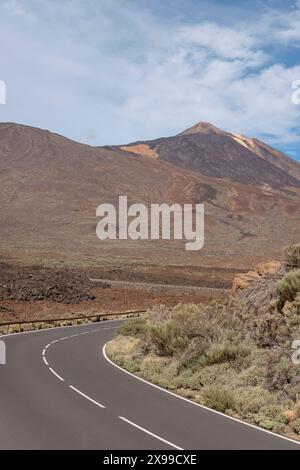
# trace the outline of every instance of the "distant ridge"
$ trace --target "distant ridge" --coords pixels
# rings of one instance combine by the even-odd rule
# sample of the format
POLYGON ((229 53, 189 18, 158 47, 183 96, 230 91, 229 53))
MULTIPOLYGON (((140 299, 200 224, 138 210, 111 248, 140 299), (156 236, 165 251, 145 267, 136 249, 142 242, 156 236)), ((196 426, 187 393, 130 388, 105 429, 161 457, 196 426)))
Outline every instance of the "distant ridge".
POLYGON ((113 260, 116 264, 124 262, 160 265, 180 265, 248 267, 254 262, 279 256, 284 245, 298 242, 300 227, 300 165, 285 155, 257 139, 225 132, 208 123, 199 123, 176 136, 120 146, 94 147, 76 142, 48 131, 12 123, 0 123, 0 255, 34 260, 64 258, 70 262, 75 257, 98 265, 113 260), (205 203, 205 246, 199 253, 187 253, 180 241, 136 242, 127 241, 117 244, 110 241, 100 243, 95 234, 97 206, 103 202, 116 203, 121 194, 127 195, 129 202, 158 203, 205 203))
POLYGON ((204 175, 219 178, 226 179, 248 185, 255 185, 259 186, 268 185, 274 188, 287 186, 294 187, 300 187, 300 164, 278 151, 257 139, 251 139, 242 135, 230 133, 222 130, 207 122, 200 122, 175 136, 148 141, 130 144, 121 147, 122 149, 146 156, 148 154, 154 156, 159 159, 187 169, 197 171, 204 175))

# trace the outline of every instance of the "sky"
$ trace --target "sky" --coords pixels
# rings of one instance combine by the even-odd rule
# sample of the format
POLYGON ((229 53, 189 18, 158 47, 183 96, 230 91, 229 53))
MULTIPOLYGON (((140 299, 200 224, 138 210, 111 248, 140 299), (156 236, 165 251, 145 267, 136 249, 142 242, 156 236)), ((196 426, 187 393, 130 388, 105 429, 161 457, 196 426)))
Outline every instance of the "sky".
POLYGON ((0 79, 6 84, 6 104, 0 104, 0 121, 16 122, 43 128, 92 145, 121 144, 176 134, 200 121, 207 121, 225 130, 259 138, 300 160, 300 105, 292 102, 292 83, 300 78, 300 1, 288 0, 226 0, 41 0, 0 0, 0 42, 1 46, 0 79))

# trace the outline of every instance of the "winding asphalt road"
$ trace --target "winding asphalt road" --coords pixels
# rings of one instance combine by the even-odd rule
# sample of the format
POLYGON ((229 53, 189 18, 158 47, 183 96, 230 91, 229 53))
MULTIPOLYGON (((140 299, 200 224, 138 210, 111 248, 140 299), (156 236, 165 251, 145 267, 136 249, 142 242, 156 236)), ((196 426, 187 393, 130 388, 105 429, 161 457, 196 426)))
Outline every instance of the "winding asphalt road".
POLYGON ((299 444, 232 419, 177 397, 127 374, 109 362, 103 353, 103 347, 113 336, 119 321, 107 321, 91 325, 45 330, 3 337, 7 347, 7 365, 0 366, 0 449, 152 449, 300 449, 299 444))

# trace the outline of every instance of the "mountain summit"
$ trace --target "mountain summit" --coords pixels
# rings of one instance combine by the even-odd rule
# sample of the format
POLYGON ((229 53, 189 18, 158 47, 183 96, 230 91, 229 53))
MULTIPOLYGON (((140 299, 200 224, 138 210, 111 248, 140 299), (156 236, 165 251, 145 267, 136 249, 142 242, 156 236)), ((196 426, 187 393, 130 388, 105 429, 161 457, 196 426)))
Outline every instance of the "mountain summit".
POLYGON ((221 134, 223 133, 223 131, 215 126, 207 122, 200 122, 178 134, 179 135, 197 134, 199 133, 206 134, 210 133, 221 134))
POLYGON ((131 144, 121 147, 124 150, 145 155, 150 154, 159 159, 180 167, 195 171, 207 176, 225 179, 248 185, 255 185, 259 186, 268 185, 274 188, 287 186, 294 187, 300 187, 300 165, 285 155, 257 139, 250 139, 242 135, 234 134, 224 131, 206 122, 199 122, 176 136, 131 144))
POLYGON ((32 259, 54 258, 72 260, 76 257, 101 264, 105 260, 114 260, 118 266, 125 259, 144 265, 175 265, 248 267, 256 262, 277 257, 285 245, 296 243, 299 237, 300 219, 300 164, 260 141, 223 131, 207 123, 199 123, 177 136, 133 143, 125 146, 95 147, 78 143, 48 131, 11 123, 1 123, 0 128, 0 255, 32 259), (199 253, 189 253, 183 249, 181 241, 125 241, 119 244, 108 241, 101 243, 96 236, 96 209, 100 203, 117 203, 119 195, 128 195, 128 202, 150 203, 205 203, 205 246, 199 253))

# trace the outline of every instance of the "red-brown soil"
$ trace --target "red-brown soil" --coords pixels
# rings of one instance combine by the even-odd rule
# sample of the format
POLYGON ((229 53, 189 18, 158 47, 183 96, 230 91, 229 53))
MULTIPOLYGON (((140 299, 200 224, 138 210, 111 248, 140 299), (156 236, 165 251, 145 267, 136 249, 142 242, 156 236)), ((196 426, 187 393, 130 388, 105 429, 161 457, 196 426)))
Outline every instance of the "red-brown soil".
MULTIPOLYGON (((158 304, 173 305, 180 303, 192 303, 205 302, 219 296, 220 289, 198 289, 181 286, 182 278, 177 279, 178 287, 169 288, 162 283, 160 287, 152 282, 157 278, 147 277, 151 288, 135 285, 134 280, 138 282, 145 281, 145 277, 139 277, 137 272, 130 279, 126 279, 123 272, 123 281, 120 286, 116 287, 108 281, 93 282, 89 279, 94 276, 97 277, 110 274, 106 271, 64 269, 60 270, 35 266, 27 267, 16 266, 0 263, 0 316, 1 322, 11 322, 25 320, 52 318, 61 318, 105 312, 114 312, 139 309, 144 310, 158 304)), ((110 278, 121 279, 120 271, 112 272, 110 278)), ((163 276, 159 281, 164 281, 163 276)))
POLYGON ((171 302, 183 300, 180 293, 174 301, 175 294, 146 292, 141 296, 141 290, 126 289, 126 296, 120 288, 102 289, 93 301, 94 289, 86 282, 89 277, 137 282, 172 284, 222 288, 229 287, 235 273, 253 268, 258 262, 280 258, 283 246, 299 242, 300 218, 300 165, 286 156, 255 139, 234 136, 204 123, 197 125, 178 136, 134 144, 133 153, 128 143, 125 150, 119 147, 93 147, 75 142, 47 131, 17 124, 1 123, 0 129, 0 262, 13 267, 10 279, 0 270, 2 316, 8 314, 5 308, 26 316, 31 307, 37 314, 36 301, 41 311, 68 309, 65 305, 71 305, 70 310, 93 305, 99 308, 132 308, 158 301, 171 302), (119 195, 127 195, 129 203, 205 203, 205 246, 200 252, 187 252, 182 241, 99 241, 96 236, 96 208, 101 202, 117 204, 119 195))

